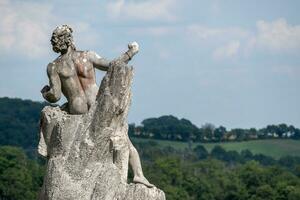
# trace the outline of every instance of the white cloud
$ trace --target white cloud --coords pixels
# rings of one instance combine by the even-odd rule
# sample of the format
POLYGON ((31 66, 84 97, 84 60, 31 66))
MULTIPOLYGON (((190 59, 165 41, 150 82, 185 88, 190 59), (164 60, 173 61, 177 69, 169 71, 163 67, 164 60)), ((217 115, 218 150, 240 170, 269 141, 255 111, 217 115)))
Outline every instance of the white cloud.
POLYGON ((211 40, 211 39, 215 40, 216 38, 220 39, 222 38, 227 40, 229 38, 235 38, 233 39, 240 38, 244 38, 248 36, 249 34, 249 32, 244 30, 240 28, 211 28, 206 26, 198 25, 191 25, 187 27, 187 33, 194 38, 198 40, 203 40, 201 41, 207 40, 211 40))
POLYGON ((233 58, 238 55, 242 45, 242 41, 246 40, 250 36, 250 32, 247 31, 240 28, 233 27, 225 28, 211 28, 206 26, 196 25, 192 25, 187 27, 187 32, 189 37, 192 42, 198 45, 197 43, 201 43, 201 46, 205 46, 205 48, 211 52, 214 59, 219 60, 229 58, 233 58))
POLYGON ((148 21, 152 20, 167 21, 172 21, 176 19, 175 15, 172 11, 175 6, 175 1, 177 0, 148 0, 140 2, 121 0, 115 0, 112 2, 108 3, 107 8, 107 15, 115 19, 127 19, 144 20, 148 21))
POLYGON ((212 28, 204 26, 198 25, 192 25, 187 27, 187 32, 190 39, 193 43, 198 43, 205 44, 208 49, 213 49, 212 52, 213 57, 219 59, 228 58, 232 58, 240 53, 240 55, 249 55, 255 51, 267 52, 276 53, 289 52, 293 52, 300 49, 300 25, 289 25, 285 19, 279 19, 274 21, 269 22, 261 20, 256 23, 256 28, 254 31, 246 30, 239 28, 212 28))
POLYGON ((218 48, 214 50, 213 54, 213 58, 218 59, 216 60, 227 58, 232 58, 238 54, 240 47, 240 42, 238 41, 232 41, 226 45, 218 48))
POLYGON ((27 56, 31 57, 35 57, 40 56, 46 53, 47 49, 45 47, 49 42, 49 27, 47 24, 52 18, 50 13, 52 8, 50 5, 31 2, 27 3, 8 1, 4 1, 2 0, 0 8, 0 24, 1 28, 0 33, 0 50, 6 52, 21 52, 27 56))
POLYGON ((279 19, 277 20, 272 22, 268 22, 261 20, 257 22, 257 32, 255 36, 253 38, 249 39, 248 46, 248 47, 253 48, 260 48, 277 52, 298 49, 300 49, 300 25, 297 25, 293 26, 287 23, 288 22, 284 19, 279 19))
POLYGON ((58 16, 54 14, 53 7, 51 4, 40 2, 26 1, 28 2, 0 0, 0 52, 24 55, 29 58, 39 58, 48 55, 51 50, 50 39, 51 34, 54 28, 62 23, 68 23, 73 27, 75 35, 78 35, 79 40, 74 41, 89 47, 94 45, 96 40, 99 45, 99 37, 88 23, 80 21, 75 21, 66 20, 64 16, 58 16))

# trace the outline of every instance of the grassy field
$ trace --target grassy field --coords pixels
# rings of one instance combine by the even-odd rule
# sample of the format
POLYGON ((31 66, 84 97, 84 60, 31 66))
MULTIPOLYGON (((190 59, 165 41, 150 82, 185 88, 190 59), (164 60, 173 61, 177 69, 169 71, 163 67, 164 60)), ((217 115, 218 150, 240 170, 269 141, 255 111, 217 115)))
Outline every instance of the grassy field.
MULTIPOLYGON (((225 150, 234 150, 239 152, 246 149, 250 150, 254 154, 258 154, 260 153, 266 155, 271 156, 276 159, 277 159, 283 156, 289 155, 296 156, 300 156, 300 140, 278 139, 270 139, 266 140, 257 140, 241 142, 209 143, 193 143, 193 147, 200 144, 203 145, 209 152, 214 146, 218 145, 222 146, 225 150)), ((188 143, 182 142, 177 142, 160 140, 140 139, 136 138, 132 138, 133 142, 152 141, 158 142, 161 147, 167 146, 171 146, 177 148, 183 149, 188 147, 188 143)))

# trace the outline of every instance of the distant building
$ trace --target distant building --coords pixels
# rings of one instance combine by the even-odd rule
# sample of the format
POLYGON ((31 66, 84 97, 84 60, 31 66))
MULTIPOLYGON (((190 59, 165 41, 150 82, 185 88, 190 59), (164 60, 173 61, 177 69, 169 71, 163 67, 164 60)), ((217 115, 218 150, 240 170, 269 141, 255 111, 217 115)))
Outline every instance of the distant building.
POLYGON ((229 132, 228 132, 224 134, 223 137, 224 140, 230 140, 231 141, 236 140, 237 136, 236 135, 229 132))
POLYGON ((248 137, 250 139, 257 139, 258 137, 258 135, 253 133, 254 134, 249 134, 248 137))
POLYGON ((294 134, 296 133, 292 132, 288 131, 290 132, 283 133, 282 137, 290 138, 294 136, 294 134))

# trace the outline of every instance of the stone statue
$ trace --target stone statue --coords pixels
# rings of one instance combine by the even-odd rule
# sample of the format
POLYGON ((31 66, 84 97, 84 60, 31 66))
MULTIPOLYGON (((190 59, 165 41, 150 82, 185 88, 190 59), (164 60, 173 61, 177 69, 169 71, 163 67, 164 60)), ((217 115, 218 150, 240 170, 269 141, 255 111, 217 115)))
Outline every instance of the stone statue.
MULTIPOLYGON (((95 68, 104 71, 108 71, 112 63, 122 63, 127 64, 139 50, 139 45, 135 42, 128 45, 128 50, 118 58, 112 61, 110 61, 102 57, 91 51, 78 51, 75 46, 72 34, 73 31, 71 27, 67 25, 63 25, 56 28, 53 32, 51 42, 54 52, 62 54, 47 66, 47 72, 49 79, 49 86, 44 86, 41 92, 46 101, 54 103, 60 99, 62 93, 67 99, 68 103, 62 107, 68 114, 77 115, 87 114, 96 101, 96 97, 99 89, 96 83, 95 68)), ((54 117, 49 117, 42 113, 41 124, 41 129, 39 149, 39 153, 44 156, 48 156, 49 146, 51 142, 51 135, 54 130, 57 123, 58 119, 54 117)), ((154 187, 144 176, 142 171, 141 162, 137 151, 128 137, 125 142, 128 146, 129 152, 129 162, 134 174, 133 183, 140 183, 148 187, 154 187)), ((115 147, 118 146, 118 137, 111 137, 110 141, 115 147)))
MULTIPOLYGON (((77 51, 73 39, 72 32, 73 32, 72 28, 67 25, 63 25, 56 28, 53 32, 51 40, 51 43, 53 47, 53 51, 62 54, 47 66, 47 73, 49 78, 50 86, 45 86, 41 91, 45 100, 54 103, 60 100, 62 92, 68 100, 68 112, 71 114, 83 114, 87 113, 89 108, 95 101, 98 90, 96 83, 95 68, 106 72, 111 62, 106 59, 101 57, 94 52, 90 51, 77 51)), ((127 63, 138 52, 139 48, 138 43, 134 42, 128 45, 129 50, 122 55, 118 60, 127 63)))

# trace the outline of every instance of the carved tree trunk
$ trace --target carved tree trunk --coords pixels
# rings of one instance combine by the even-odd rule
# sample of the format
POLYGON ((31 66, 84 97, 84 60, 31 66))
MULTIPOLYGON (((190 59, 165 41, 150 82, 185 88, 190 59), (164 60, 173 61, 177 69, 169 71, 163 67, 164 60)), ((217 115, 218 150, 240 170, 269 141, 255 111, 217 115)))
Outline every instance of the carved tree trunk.
POLYGON ((122 63, 114 62, 109 69, 101 84, 95 105, 90 110, 86 115, 69 115, 56 107, 45 107, 42 112, 42 120, 44 124, 39 147, 39 152, 44 155, 47 151, 48 158, 48 162, 46 174, 42 190, 40 194, 40 200, 140 200, 164 200, 165 196, 163 192, 156 188, 147 188, 146 186, 138 184, 127 184, 127 177, 129 152, 127 116, 131 101, 131 86, 133 75, 133 69, 122 63))

